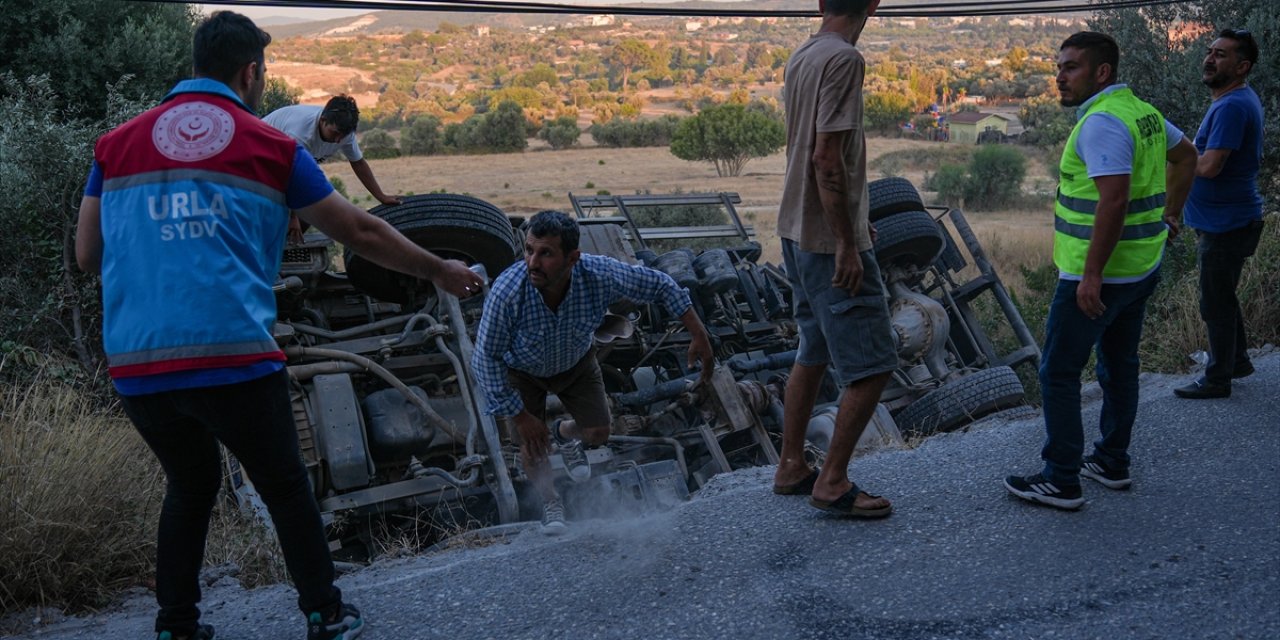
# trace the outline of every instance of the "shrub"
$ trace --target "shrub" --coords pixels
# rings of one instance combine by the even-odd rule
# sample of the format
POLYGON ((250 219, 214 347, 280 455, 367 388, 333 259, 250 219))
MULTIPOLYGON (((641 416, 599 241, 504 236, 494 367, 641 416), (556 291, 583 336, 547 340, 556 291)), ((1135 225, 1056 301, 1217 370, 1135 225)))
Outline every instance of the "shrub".
POLYGON ((597 143, 602 146, 618 148, 627 147, 639 147, 668 146, 680 121, 678 116, 666 115, 657 119, 647 120, 616 118, 606 123, 594 123, 589 131, 597 143))
MULTIPOLYGON (((56 107, 62 100, 47 76, 19 79, 10 74, 0 74, 0 144, 0 230, 0 359, 21 352, 40 354, 39 363, 64 358, 77 359, 86 379, 98 374, 102 358, 100 332, 101 308, 97 277, 85 274, 76 267, 74 252, 75 225, 95 139, 103 132, 143 110, 150 102, 124 99, 119 91, 126 83, 108 87, 106 118, 102 120, 81 119, 56 107)), ((19 360, 0 371, 0 377, 15 380, 31 373, 30 360, 19 360)), ((72 369, 60 368, 64 375, 77 376, 72 369)))
POLYGON ((969 182, 969 178, 965 167, 958 165, 949 164, 943 166, 925 182, 925 188, 937 192, 939 200, 949 206, 959 206, 964 198, 969 182))
POLYGON ((522 150, 527 146, 526 129, 526 121, 523 110, 519 105, 511 101, 504 101, 491 111, 473 116, 461 123, 453 123, 445 127, 443 138, 445 145, 461 152, 477 152, 490 151, 501 152, 522 150))
POLYGON ((297 105, 303 93, 302 89, 291 85, 284 79, 276 77, 268 77, 258 113, 265 116, 282 107, 297 105))
POLYGON ((1026 174, 1026 157, 1016 148, 999 145, 987 145, 979 149, 974 155, 969 167, 969 185, 966 195, 968 206, 976 210, 993 210, 1013 204, 1021 192, 1021 186, 1026 174))
POLYGON ((696 116, 680 121, 672 140, 671 153, 682 160, 712 162, 719 176, 738 176, 746 162, 752 158, 765 156, 780 150, 785 145, 786 135, 782 122, 756 111, 749 111, 744 105, 726 104, 706 109, 696 116))
POLYGON ((441 122, 438 117, 430 115, 418 116, 409 127, 401 133, 401 149, 405 155, 433 155, 441 152, 442 148, 441 130, 441 122))
POLYGON ((359 143, 365 156, 371 159, 382 159, 400 157, 400 151, 394 138, 386 131, 382 129, 374 129, 365 133, 359 143))
POLYGON ((332 176, 329 180, 335 191, 339 193, 345 199, 351 200, 346 190, 344 181, 340 177, 332 176))
POLYGON ((545 122, 538 134, 539 138, 545 140, 554 149, 562 149, 575 145, 581 133, 575 118, 566 116, 545 122))

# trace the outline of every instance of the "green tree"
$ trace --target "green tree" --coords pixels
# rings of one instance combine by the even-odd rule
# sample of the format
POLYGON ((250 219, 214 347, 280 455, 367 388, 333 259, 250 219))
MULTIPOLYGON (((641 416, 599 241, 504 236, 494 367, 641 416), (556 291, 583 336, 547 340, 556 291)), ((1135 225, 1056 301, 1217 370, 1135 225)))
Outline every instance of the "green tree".
POLYGON ((1023 142, 1044 148, 1051 147, 1060 143, 1068 138, 1075 122, 1074 110, 1061 106, 1058 99, 1051 94, 1027 100, 1019 110, 1019 118, 1026 130, 1019 139, 1023 142))
POLYGON ((401 153, 395 140, 390 133, 382 129, 373 129, 364 133, 360 141, 360 146, 365 157, 372 159, 382 159, 399 157, 401 153))
POLYGON ((280 108, 298 104, 303 92, 302 88, 294 87, 282 78, 274 77, 268 77, 258 113, 264 116, 280 108))
POLYGON ((38 2, 4 2, 0 33, 0 73, 11 72, 20 79, 46 74, 57 91, 55 110, 77 113, 88 119, 101 119, 108 113, 107 86, 128 75, 134 78, 127 86, 136 98, 157 99, 179 80, 188 76, 191 68, 190 44, 197 15, 194 5, 108 0, 42 0, 38 2))
POLYGON ((910 120, 912 113, 912 99, 904 93, 884 91, 871 93, 864 98, 864 119, 868 128, 875 131, 886 132, 895 130, 904 122, 910 120))
POLYGON ((1026 158, 1017 148, 1001 145, 983 145, 974 155, 969 166, 969 179, 965 192, 967 205, 975 210, 994 210, 1009 206, 1015 202, 1021 193, 1021 186, 1026 174, 1026 158))
POLYGON ((581 133, 574 117, 564 116, 555 119, 546 121, 538 134, 539 138, 545 140, 554 149, 560 149, 567 148, 576 144, 581 133))
POLYGON ((757 111, 749 111, 746 106, 738 104, 726 104, 705 109, 697 115, 681 121, 672 137, 671 152, 678 158, 690 161, 711 161, 720 176, 738 176, 749 159, 773 154, 785 145, 785 129, 782 122, 757 111))
POLYGON ((415 118, 412 124, 401 133, 401 150, 406 155, 431 155, 438 154, 442 150, 441 127, 441 121, 438 117, 431 115, 425 115, 415 118))
POLYGON ((526 120, 523 108, 515 102, 509 100, 501 102, 491 113, 485 115, 478 132, 480 136, 484 146, 495 151, 517 151, 525 149, 528 143, 525 129, 526 125, 526 120))
POLYGON ((550 65, 545 63, 537 63, 529 70, 519 74, 513 82, 513 86, 520 87, 537 87, 540 83, 544 82, 553 88, 559 85, 559 79, 554 68, 550 65))
POLYGON ((1206 49, 1221 28, 1248 28, 1260 45, 1260 58, 1247 80, 1263 101, 1264 127, 1269 144, 1265 144, 1259 186, 1271 208, 1280 207, 1280 145, 1271 143, 1280 131, 1280 33, 1280 15, 1273 0, 1203 0, 1193 2, 1129 9, 1098 9, 1089 24, 1091 28, 1112 35, 1120 44, 1119 79, 1128 83, 1138 96, 1152 103, 1173 123, 1190 135, 1197 129, 1210 102, 1210 93, 1200 82, 1200 70, 1206 49), (1197 37, 1186 37, 1186 33, 1197 33, 1197 37))
POLYGON ((609 62, 621 70, 621 89, 625 92, 628 87, 629 77, 634 70, 651 66, 656 60, 655 51, 642 41, 634 38, 629 38, 623 40, 613 47, 608 56, 609 62))

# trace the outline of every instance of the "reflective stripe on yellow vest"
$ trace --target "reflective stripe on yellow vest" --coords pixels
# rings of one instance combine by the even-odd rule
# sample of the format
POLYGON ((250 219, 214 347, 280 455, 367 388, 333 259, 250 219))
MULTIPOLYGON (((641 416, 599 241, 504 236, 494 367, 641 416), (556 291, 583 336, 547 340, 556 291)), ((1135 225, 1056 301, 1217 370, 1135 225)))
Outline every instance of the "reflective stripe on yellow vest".
POLYGON ((1087 167, 1075 150, 1082 124, 1094 113, 1108 113, 1118 118, 1129 130, 1135 144, 1130 179, 1129 203, 1120 240, 1103 270, 1104 281, 1117 282, 1133 281, 1146 275, 1159 264, 1168 231, 1162 219, 1165 196, 1166 139, 1163 116, 1152 106, 1136 98, 1128 88, 1121 88, 1099 95, 1073 130, 1066 144, 1060 164, 1060 179, 1055 212, 1054 261, 1061 273, 1079 276, 1084 272, 1099 196, 1096 184, 1087 174, 1087 167))

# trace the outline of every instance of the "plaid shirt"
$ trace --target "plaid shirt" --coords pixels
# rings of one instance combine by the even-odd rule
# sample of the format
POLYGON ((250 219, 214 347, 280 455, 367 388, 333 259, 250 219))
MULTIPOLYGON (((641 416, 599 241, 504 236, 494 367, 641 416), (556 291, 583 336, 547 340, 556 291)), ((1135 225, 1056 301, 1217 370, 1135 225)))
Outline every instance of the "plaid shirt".
POLYGON ((680 316, 691 307, 690 295, 668 275, 646 267, 626 264, 611 258, 583 253, 573 268, 568 291, 557 312, 552 312, 529 280, 527 266, 522 260, 507 268, 495 281, 486 298, 472 362, 476 377, 486 396, 488 413, 499 416, 513 416, 524 410, 523 401, 507 380, 508 369, 513 368, 538 377, 548 377, 568 370, 582 358, 592 346, 594 334, 610 305, 624 298, 641 303, 661 302, 672 315, 680 316))

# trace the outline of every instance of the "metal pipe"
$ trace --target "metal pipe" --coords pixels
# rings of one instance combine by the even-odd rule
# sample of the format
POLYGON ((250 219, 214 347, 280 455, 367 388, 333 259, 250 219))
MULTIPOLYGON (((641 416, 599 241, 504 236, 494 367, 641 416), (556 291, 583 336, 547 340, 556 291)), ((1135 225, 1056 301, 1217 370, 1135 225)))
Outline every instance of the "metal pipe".
POLYGON ((797 352, 796 350, 791 350, 754 358, 741 355, 730 358, 728 364, 732 370, 738 373, 751 373, 768 369, 791 368, 794 364, 797 352))
POLYGON ((406 314, 338 331, 333 331, 310 325, 299 323, 290 323, 296 331, 322 338, 333 340, 339 340, 399 325, 415 316, 412 314, 406 314))
MULTIPOLYGON (((495 419, 483 411, 485 401, 482 394, 474 394, 466 397, 469 403, 476 403, 480 435, 484 438, 486 453, 492 477, 490 484, 499 513, 499 520, 504 523, 514 522, 520 519, 518 502, 514 487, 502 453, 502 445, 495 419)), ((445 291, 442 287, 436 285, 437 297, 444 308, 458 346, 462 361, 470 363, 474 348, 468 335, 458 299, 445 291)), ((469 370, 464 370, 464 377, 471 383, 469 370)))
POLYGON ((675 438, 663 437, 623 436, 610 435, 608 439, 610 442, 614 442, 626 444, 663 444, 671 446, 675 452, 677 464, 681 472, 683 478, 688 479, 688 471, 685 459, 683 446, 675 438))
POLYGON ((465 435, 458 433, 452 424, 445 420, 425 401, 414 393, 392 373, 377 363, 360 355, 339 350, 296 346, 285 347, 285 355, 291 358, 316 357, 340 360, 357 364, 365 370, 378 376, 400 392, 412 403, 422 411, 427 422, 449 434, 458 443, 465 443, 465 435))
POLYGON ((317 375, 325 375, 341 373, 356 373, 363 372, 364 368, 354 363, 344 362, 327 361, 300 365, 294 365, 287 367, 288 374, 295 380, 300 381, 309 380, 317 375))
POLYGON ((694 373, 683 377, 653 386, 649 388, 631 392, 613 394, 613 398, 618 404, 626 406, 645 406, 663 400, 672 400, 687 392, 691 384, 698 379, 700 373, 694 373))
POLYGON ((998 303, 1023 346, 1035 349, 1037 362, 1040 356, 1039 347, 1004 286, 987 258, 978 241, 975 234, 959 209, 951 209, 948 214, 982 274, 993 282, 992 289, 998 303))

